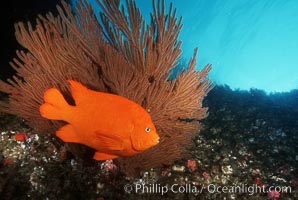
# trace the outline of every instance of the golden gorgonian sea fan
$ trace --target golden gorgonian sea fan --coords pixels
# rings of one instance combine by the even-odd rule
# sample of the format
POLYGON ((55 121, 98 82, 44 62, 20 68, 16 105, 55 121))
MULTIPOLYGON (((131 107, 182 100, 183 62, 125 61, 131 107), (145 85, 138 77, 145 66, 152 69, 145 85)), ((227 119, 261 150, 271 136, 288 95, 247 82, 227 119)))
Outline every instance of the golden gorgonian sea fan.
POLYGON ((15 24, 16 32, 16 39, 27 51, 17 51, 17 57, 9 64, 16 70, 17 74, 6 82, 0 81, 0 90, 9 94, 9 102, 0 102, 1 110, 18 116, 26 120, 28 124, 40 133, 53 133, 61 126, 63 122, 52 121, 42 118, 39 113, 39 108, 43 101, 43 94, 48 88, 57 87, 71 101, 67 80, 73 79, 94 90, 111 93, 123 96, 138 103, 150 112, 154 123, 161 138, 160 142, 157 146, 135 156, 118 158, 118 162, 122 171, 128 175, 133 175, 140 171, 170 163, 182 157, 185 152, 185 148, 192 145, 192 138, 200 127, 199 121, 206 116, 207 108, 202 108, 202 100, 211 89, 213 85, 206 79, 212 65, 207 65, 200 71, 195 70, 197 49, 189 62, 186 70, 182 71, 175 79, 169 81, 170 70, 177 65, 181 54, 181 41, 177 40, 182 25, 181 18, 177 20, 176 13, 171 4, 167 13, 164 6, 164 1, 153 1, 153 11, 150 24, 146 24, 134 2, 130 0, 126 0, 126 7, 122 7, 119 0, 110 1, 109 0, 96 1, 102 9, 99 21, 95 16, 91 7, 86 1, 79 1, 76 9, 73 13, 71 7, 62 1, 62 8, 57 6, 59 15, 55 17, 50 13, 45 16, 39 16, 34 27, 29 23, 19 23, 15 24))

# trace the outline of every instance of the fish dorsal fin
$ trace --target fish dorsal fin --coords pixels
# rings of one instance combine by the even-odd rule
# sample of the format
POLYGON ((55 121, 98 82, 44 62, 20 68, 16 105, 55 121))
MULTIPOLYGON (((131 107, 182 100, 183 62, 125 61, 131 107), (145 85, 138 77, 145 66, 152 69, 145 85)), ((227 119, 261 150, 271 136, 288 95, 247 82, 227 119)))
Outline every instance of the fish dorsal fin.
POLYGON ((113 150, 120 151, 124 149, 123 140, 120 138, 112 134, 106 134, 99 131, 95 131, 95 137, 101 141, 99 142, 103 145, 104 149, 111 150, 113 150))
POLYGON ((69 84, 70 84, 70 88, 72 96, 75 101, 75 104, 78 105, 85 101, 86 97, 87 99, 90 93, 89 89, 84 86, 80 83, 76 81, 72 80, 68 80, 69 84))
POLYGON ((113 159, 119 157, 116 155, 110 154, 99 152, 95 152, 94 157, 93 155, 93 159, 98 160, 108 160, 113 159))

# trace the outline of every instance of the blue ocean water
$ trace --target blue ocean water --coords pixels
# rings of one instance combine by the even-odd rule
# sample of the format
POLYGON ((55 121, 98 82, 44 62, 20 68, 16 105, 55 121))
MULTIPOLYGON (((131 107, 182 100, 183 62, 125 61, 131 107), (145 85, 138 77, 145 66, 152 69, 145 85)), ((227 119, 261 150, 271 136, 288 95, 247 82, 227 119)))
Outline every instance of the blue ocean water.
MULTIPOLYGON (((171 1, 176 9, 177 7, 177 17, 183 16, 183 26, 179 38, 182 42, 183 58, 188 59, 193 53, 193 49, 199 47, 197 70, 209 63, 213 64, 213 68, 210 74, 211 80, 217 84, 226 84, 234 89, 248 89, 255 88, 263 90, 267 92, 283 92, 298 88, 298 12, 298 1, 294 0, 240 0, 236 1, 232 0, 190 0, 186 1, 176 0, 166 0, 167 9, 171 1)), ((152 1, 136 0, 136 4, 140 9, 143 17, 149 21, 149 14, 152 10, 152 1)), ((96 5, 95 0, 89 0, 97 12, 99 8, 96 5)))

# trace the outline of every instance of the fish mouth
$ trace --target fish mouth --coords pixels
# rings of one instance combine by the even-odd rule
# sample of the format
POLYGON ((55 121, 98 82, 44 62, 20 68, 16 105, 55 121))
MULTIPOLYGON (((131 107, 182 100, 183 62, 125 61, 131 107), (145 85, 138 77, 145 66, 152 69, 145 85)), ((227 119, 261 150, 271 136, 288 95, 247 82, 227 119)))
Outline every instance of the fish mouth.
POLYGON ((159 144, 160 142, 160 138, 158 137, 157 139, 151 140, 152 141, 148 144, 150 149, 152 147, 153 147, 159 144))
POLYGON ((154 146, 160 143, 160 138, 159 137, 151 142, 154 144, 151 146, 154 146))
POLYGON ((158 137, 156 141, 157 145, 160 141, 160 138, 158 137))

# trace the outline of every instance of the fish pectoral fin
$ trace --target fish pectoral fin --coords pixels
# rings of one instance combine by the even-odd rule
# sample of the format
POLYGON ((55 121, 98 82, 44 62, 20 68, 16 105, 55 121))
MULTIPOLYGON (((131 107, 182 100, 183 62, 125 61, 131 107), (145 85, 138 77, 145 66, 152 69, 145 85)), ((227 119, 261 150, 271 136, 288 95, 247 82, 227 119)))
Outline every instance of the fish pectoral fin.
POLYGON ((56 136, 60 138, 62 141, 66 142, 77 143, 81 143, 81 141, 79 137, 78 137, 76 132, 71 124, 68 124, 62 127, 57 131, 56 132, 56 136))
POLYGON ((124 149, 123 140, 120 138, 114 135, 110 134, 104 134, 98 131, 95 131, 95 135, 97 139, 99 139, 101 143, 102 143, 104 147, 103 147, 104 149, 120 151, 124 149))
POLYGON ((113 159, 119 157, 116 155, 110 154, 99 152, 95 152, 94 157, 93 155, 93 159, 98 160, 108 160, 113 159))

